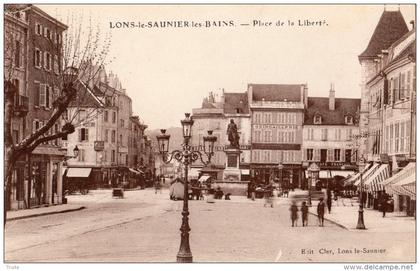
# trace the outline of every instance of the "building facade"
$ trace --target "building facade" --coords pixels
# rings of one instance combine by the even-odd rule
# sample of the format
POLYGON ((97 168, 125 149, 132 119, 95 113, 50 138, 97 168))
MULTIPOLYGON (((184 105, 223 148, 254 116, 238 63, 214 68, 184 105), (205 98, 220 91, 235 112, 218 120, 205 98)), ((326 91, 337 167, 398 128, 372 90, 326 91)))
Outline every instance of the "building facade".
MULTIPOLYGON (((239 137, 239 147, 241 151, 239 165, 241 173, 241 180, 245 181, 249 180, 250 150, 250 139, 251 135, 250 130, 250 118, 247 93, 225 93, 223 89, 221 97, 217 98, 215 94, 211 92, 203 101, 201 108, 192 109, 192 117, 194 121, 191 143, 197 149, 203 151, 202 147, 204 143, 203 137, 207 135, 207 130, 212 130, 217 139, 214 146, 214 155, 211 161, 211 168, 205 168, 206 173, 213 172, 212 174, 216 179, 223 180, 223 171, 227 164, 225 149, 229 144, 227 132, 227 126, 232 119, 237 126, 239 137)), ((203 166, 201 161, 197 161, 193 164, 190 178, 197 178, 203 166)))
POLYGON ((307 86, 302 84, 290 85, 272 84, 274 85, 260 84, 249 84, 247 92, 249 103, 251 118, 251 178, 258 182, 267 183, 278 177, 283 186, 302 187, 303 183, 302 152, 302 136, 303 130, 304 112, 307 102, 307 86))
MULTIPOLYGON (((337 98, 332 84, 329 93, 329 97, 309 97, 306 111, 303 129, 303 141, 302 148, 303 162, 307 166, 315 162, 320 169, 319 178, 322 182, 318 184, 314 183, 311 186, 325 187, 332 183, 327 182, 328 179, 333 179, 338 181, 354 173, 357 169, 357 156, 358 147, 353 143, 354 139, 359 133, 359 125, 360 99, 337 98)), ((310 174, 306 171, 306 178, 310 174)))
MULTIPOLYGON (((28 17, 26 11, 17 10, 10 6, 6 5, 4 16, 4 51, 4 78, 12 83, 16 88, 16 92, 14 100, 14 114, 11 121, 11 127, 13 138, 13 143, 16 144, 21 141, 26 134, 26 119, 29 109, 29 102, 27 86, 28 66, 28 57, 26 48, 28 47, 28 17)), ((15 166, 12 178, 12 186, 11 205, 6 207, 12 209, 24 209, 27 201, 25 190, 28 184, 27 177, 28 171, 25 167, 27 157, 21 157, 15 166)))

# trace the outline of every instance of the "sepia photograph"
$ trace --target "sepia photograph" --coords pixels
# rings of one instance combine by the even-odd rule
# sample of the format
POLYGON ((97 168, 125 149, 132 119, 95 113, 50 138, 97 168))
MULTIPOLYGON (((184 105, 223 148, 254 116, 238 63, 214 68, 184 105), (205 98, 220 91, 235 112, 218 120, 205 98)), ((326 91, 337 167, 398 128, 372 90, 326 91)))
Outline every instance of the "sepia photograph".
POLYGON ((416 4, 377 3, 373 4, 269 4, 105 3, 29 4, 3 3, 3 140, 4 194, 3 213, 3 270, 32 269, 30 264, 43 264, 34 267, 57 268, 74 263, 160 264, 165 263, 268 263, 288 271, 303 263, 305 269, 314 268, 313 264, 340 264, 342 270, 413 270, 417 262, 416 239, 416 4))

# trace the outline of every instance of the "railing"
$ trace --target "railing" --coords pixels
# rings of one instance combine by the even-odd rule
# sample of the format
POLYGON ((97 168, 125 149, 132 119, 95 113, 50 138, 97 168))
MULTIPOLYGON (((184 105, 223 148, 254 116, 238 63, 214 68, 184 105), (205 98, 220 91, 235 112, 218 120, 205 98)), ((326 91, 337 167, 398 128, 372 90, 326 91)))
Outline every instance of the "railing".
POLYGON ((25 96, 19 95, 18 94, 15 98, 15 103, 14 110, 16 115, 18 116, 22 116, 26 115, 29 110, 29 98, 25 96))

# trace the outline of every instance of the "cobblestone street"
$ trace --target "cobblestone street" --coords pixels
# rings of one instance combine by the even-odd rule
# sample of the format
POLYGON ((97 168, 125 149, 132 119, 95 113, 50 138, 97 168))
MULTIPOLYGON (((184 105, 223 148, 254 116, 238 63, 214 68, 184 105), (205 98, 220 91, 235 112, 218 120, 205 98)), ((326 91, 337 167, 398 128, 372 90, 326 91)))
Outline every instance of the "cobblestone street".
MULTIPOLYGON (((167 189, 156 195, 152 190, 126 191, 125 199, 112 199, 110 190, 99 190, 84 196, 69 196, 69 204, 85 205, 85 209, 78 211, 19 220, 8 222, 5 235, 6 251, 5 261, 18 262, 104 262, 174 262, 179 247, 182 201, 169 201, 167 189)), ((350 231, 327 221, 324 228, 317 226, 315 216, 309 216, 309 227, 291 227, 289 219, 288 199, 282 198, 277 199, 274 208, 264 208, 262 200, 250 201, 243 197, 236 197, 231 201, 218 201, 214 204, 210 204, 205 201, 190 201, 190 241, 194 262, 331 262, 415 261, 415 239, 414 226, 412 232, 400 232, 390 229, 391 235, 383 232, 350 231)))

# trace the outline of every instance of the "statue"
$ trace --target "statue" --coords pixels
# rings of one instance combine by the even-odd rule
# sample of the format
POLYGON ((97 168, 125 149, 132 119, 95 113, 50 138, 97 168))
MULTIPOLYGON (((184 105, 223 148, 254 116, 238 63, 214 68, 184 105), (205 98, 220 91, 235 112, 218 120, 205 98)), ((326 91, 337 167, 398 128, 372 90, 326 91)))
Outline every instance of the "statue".
POLYGON ((228 139, 230 143, 230 147, 237 148, 239 148, 239 136, 238 132, 237 125, 235 124, 233 119, 231 119, 229 125, 228 123, 227 131, 228 139))

